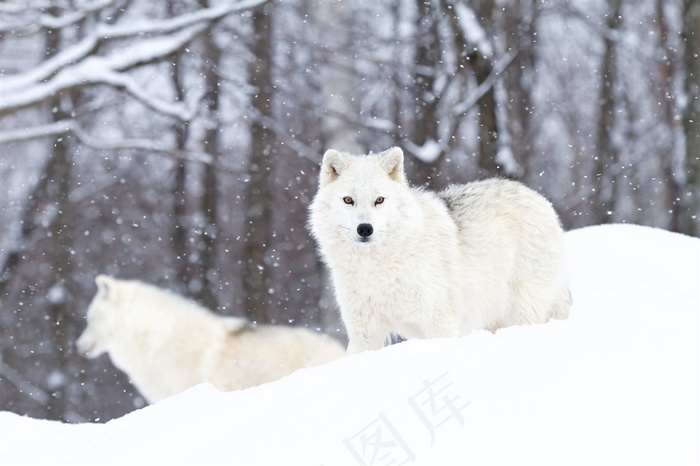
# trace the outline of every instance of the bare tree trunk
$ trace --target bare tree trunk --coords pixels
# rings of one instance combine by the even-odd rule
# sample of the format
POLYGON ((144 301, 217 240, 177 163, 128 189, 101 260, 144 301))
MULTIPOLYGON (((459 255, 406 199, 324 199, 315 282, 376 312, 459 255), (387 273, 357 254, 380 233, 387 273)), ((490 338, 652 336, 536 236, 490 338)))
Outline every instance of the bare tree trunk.
MULTIPOLYGON (((71 255, 74 218, 69 197, 72 175, 71 145, 69 138, 59 138, 54 144, 50 162, 46 175, 48 179, 46 201, 52 203, 56 214, 50 225, 51 248, 53 253, 49 258, 51 265, 51 272, 49 290, 47 296, 47 312, 52 330, 50 334, 51 353, 50 364, 52 371, 46 379, 47 392, 50 396, 47 408, 48 419, 66 420, 68 401, 67 387, 70 380, 66 373, 69 365, 72 339, 70 331, 69 306, 71 299, 73 269, 71 255)), ((70 117, 72 106, 72 95, 59 93, 50 104, 54 110, 51 114, 53 121, 59 121, 70 117)), ((61 32, 50 28, 46 33, 46 44, 47 56, 54 56, 61 51, 61 32)))
MULTIPOLYGON (((479 144, 479 166, 484 173, 482 174, 490 176, 500 174, 502 168, 497 164, 498 146, 498 130, 496 112, 496 103, 494 91, 492 87, 479 101, 479 130, 478 134, 479 144)), ((477 81, 480 83, 484 82, 491 72, 492 68, 492 64, 482 56, 475 54, 472 60, 477 81)))
MULTIPOLYGON (((202 304, 211 309, 218 309, 218 301, 215 289, 221 286, 217 265, 217 244, 219 236, 218 219, 218 205, 219 201, 218 186, 218 156, 220 148, 218 110, 219 112, 219 76, 218 71, 221 64, 222 51, 212 34, 203 36, 204 68, 203 72, 205 83, 204 111, 206 112, 206 126, 204 140, 206 152, 213 157, 212 162, 204 166, 201 206, 204 224, 199 234, 199 243, 201 248, 199 273, 202 281, 200 293, 196 296, 202 304)), ((209 7, 209 0, 200 0, 200 5, 204 8, 209 7)))
MULTIPOLYGON (((173 203, 172 219, 173 223, 172 246, 176 260, 175 265, 176 285, 184 295, 191 296, 193 290, 197 289, 192 282, 194 278, 190 261, 189 234, 191 223, 188 216, 187 205, 188 191, 187 187, 188 169, 186 162, 182 159, 178 159, 176 163, 173 185, 171 191, 173 203)), ((172 59, 172 76, 174 91, 177 101, 181 102, 185 100, 184 66, 182 54, 176 54, 172 59)), ((181 153, 186 150, 189 137, 189 123, 184 121, 174 121, 173 126, 176 142, 176 150, 181 153)), ((187 6, 183 4, 168 3, 168 13, 172 16, 177 16, 187 6)))
POLYGON ((356 88, 352 44, 352 38, 350 24, 351 19, 348 15, 348 6, 341 3, 335 4, 322 0, 317 0, 310 9, 313 16, 320 46, 321 65, 319 71, 321 78, 322 106, 329 112, 322 118, 322 132, 325 149, 332 148, 357 153, 363 152, 367 149, 359 144, 356 128, 335 115, 353 115, 358 113, 355 96, 356 88))
POLYGON ((660 81, 657 87, 657 98, 665 120, 667 139, 667 145, 663 149, 663 158, 661 162, 665 184, 667 209, 672 214, 667 228, 674 231, 681 231, 681 217, 682 213, 680 208, 681 186, 675 173, 678 138, 679 129, 675 123, 676 119, 676 112, 674 82, 676 55, 675 47, 669 44, 669 28, 664 13, 664 0, 656 0, 655 7, 656 23, 659 29, 659 49, 664 51, 663 58, 658 61, 660 72, 660 81))
MULTIPOLYGON (((441 43, 439 29, 439 14, 434 10, 439 8, 439 2, 432 2, 421 0, 415 0, 418 11, 416 18, 416 26, 415 63, 413 75, 413 102, 414 108, 411 140, 419 148, 431 143, 437 143, 440 138, 438 132, 438 112, 439 97, 436 90, 436 73, 441 64, 441 43)), ((418 184, 429 186, 434 189, 439 189, 438 181, 436 177, 438 161, 429 162, 413 157, 415 180, 418 184)))
POLYGON ((685 167, 686 182, 681 195, 681 209, 680 230, 689 235, 700 236, 700 74, 700 32, 697 27, 700 22, 700 3, 696 0, 683 0, 683 29, 682 34, 685 46, 684 56, 685 74, 684 84, 687 103, 685 108, 683 122, 686 142, 685 167))
MULTIPOLYGON (((188 233, 190 225, 187 209, 187 183, 188 173, 186 161, 179 159, 175 168, 175 174, 171 191, 173 203, 173 224, 172 245, 176 260, 176 282, 184 294, 190 295, 192 278, 188 242, 188 233)), ((179 101, 184 100, 184 84, 182 78, 183 68, 180 55, 173 58, 174 67, 172 71, 174 91, 179 101)), ((176 142, 176 150, 181 152, 186 149, 189 132, 188 122, 174 121, 173 126, 176 142)))
POLYGON ((72 247, 72 217, 69 196, 71 173, 70 147, 66 139, 56 142, 53 150, 54 182, 51 187, 52 197, 54 196, 57 215, 51 227, 53 248, 54 253, 51 259, 53 263, 53 275, 48 293, 48 314, 52 331, 50 335, 52 347, 53 370, 47 381, 47 390, 51 396, 47 410, 50 419, 66 420, 67 400, 66 387, 68 383, 67 369, 71 351, 71 343, 69 311, 68 307, 71 294, 72 264, 70 251, 72 247))
MULTIPOLYGON (((478 100, 478 139, 479 155, 478 164, 481 172, 479 176, 490 176, 503 173, 497 161, 499 149, 499 134, 496 110, 496 98, 493 85, 478 100)), ((486 51, 481 49, 480 44, 474 44, 466 37, 460 26, 456 16, 457 12, 453 6, 450 10, 449 18, 456 42, 458 62, 463 63, 465 67, 473 72, 478 85, 485 83, 493 72, 493 55, 486 56, 486 51)), ((476 3, 475 12, 487 30, 494 28, 492 17, 495 6, 493 0, 483 0, 476 3)), ((459 2, 449 2, 455 4, 459 2)))
POLYGON ((620 26, 620 20, 621 0, 609 0, 609 11, 606 25, 608 33, 604 38, 604 52, 601 68, 599 100, 600 104, 597 143, 597 158, 595 172, 597 194, 594 198, 595 205, 593 209, 599 222, 608 224, 612 221, 616 206, 616 186, 619 157, 618 150, 613 139, 613 133, 615 129, 615 88, 617 84, 617 38, 612 36, 620 26))
POLYGON ((249 78, 253 88, 252 105, 257 115, 254 119, 251 128, 251 149, 249 161, 249 179, 246 185, 246 197, 245 226, 247 230, 244 238, 243 255, 245 266, 243 281, 247 316, 254 322, 267 322, 272 318, 271 299, 268 291, 271 287, 271 274, 267 257, 272 237, 272 212, 271 208, 272 168, 271 160, 274 156, 275 136, 269 125, 272 115, 273 86, 272 79, 272 15, 275 5, 270 2, 253 11, 254 42, 251 51, 252 58, 249 67, 249 78))
MULTIPOLYGON (((409 95, 412 93, 412 85, 414 81, 406 70, 401 52, 403 47, 395 44, 392 65, 393 72, 392 76, 394 92, 390 101, 391 119, 397 127, 393 136, 393 144, 397 145, 401 145, 403 141, 407 140, 412 130, 406 126, 411 120, 413 115, 414 101, 409 95)), ((396 32, 395 39, 398 44, 408 41, 410 37, 415 37, 415 34, 402 31, 403 21, 408 22, 404 18, 405 5, 398 2, 394 2, 391 7, 391 14, 393 23, 391 27, 396 32)))
MULTIPOLYGON (((66 138, 57 140, 42 171, 38 182, 27 199, 21 219, 21 229, 18 248, 10 253, 3 266, 0 284, 0 307, 8 310, 13 296, 32 297, 39 288, 48 290, 42 303, 42 311, 37 326, 48 324, 49 328, 35 331, 49 347, 46 354, 33 362, 52 369, 36 382, 47 396, 33 399, 41 403, 44 411, 41 415, 54 420, 66 420, 69 402, 66 392, 71 379, 66 374, 72 353, 70 309, 68 305, 75 296, 72 278, 73 273, 71 248, 74 219, 68 195, 70 187, 71 173, 70 143, 66 138), (43 255, 46 259, 38 270, 33 264, 33 252, 48 247, 50 254, 43 255), (48 275, 40 270, 48 265, 48 275), (48 217, 48 225, 43 224, 48 217)), ((52 107, 60 110, 51 114, 54 121, 65 116, 67 106, 59 101, 67 97, 58 96, 52 107)), ((10 365, 16 355, 4 354, 7 347, 3 347, 2 359, 10 365)), ((27 366, 19 370, 31 380, 31 367, 27 366)), ((47 44, 54 42, 58 45, 58 35, 52 30, 53 38, 47 40, 47 44)), ((25 322, 31 322, 33 315, 24 317, 25 322)))
POLYGON ((25 259, 27 254, 36 244, 39 235, 35 233, 40 225, 40 221, 37 217, 42 209, 42 204, 46 202, 47 193, 49 184, 53 182, 53 177, 49 174, 53 172, 54 159, 53 157, 48 160, 36 185, 27 199, 20 220, 21 228, 17 248, 9 252, 0 272, 0 298, 6 297, 10 292, 11 285, 17 275, 21 273, 22 263, 25 259))
POLYGON ((537 169, 533 166, 536 161, 533 152, 535 142, 533 122, 533 92, 536 82, 537 57, 535 44, 537 36, 536 24, 537 6, 536 0, 516 2, 503 12, 506 31, 505 35, 507 51, 513 50, 518 52, 512 64, 504 74, 504 78, 508 96, 506 105, 508 114, 507 122, 511 152, 517 164, 518 173, 511 173, 511 177, 517 175, 523 180, 534 181, 531 173, 537 169))
MULTIPOLYGON (((501 174, 501 168, 497 162, 499 147, 498 135, 499 135, 496 112, 496 99, 494 89, 492 86, 478 102, 479 112, 479 130, 478 134, 479 146, 479 166, 485 176, 501 174)), ((491 60, 483 55, 482 51, 476 50, 468 56, 478 84, 485 82, 493 70, 493 64, 491 60)), ((477 9, 478 17, 487 22, 486 27, 492 26, 492 17, 495 5, 493 0, 484 0, 478 3, 477 9)))

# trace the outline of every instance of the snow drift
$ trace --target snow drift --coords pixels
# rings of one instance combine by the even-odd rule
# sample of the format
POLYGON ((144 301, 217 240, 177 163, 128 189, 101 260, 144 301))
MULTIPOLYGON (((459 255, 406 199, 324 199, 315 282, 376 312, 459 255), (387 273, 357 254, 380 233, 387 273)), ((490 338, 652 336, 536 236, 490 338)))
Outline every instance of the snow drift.
POLYGON ((311 369, 303 369, 281 380, 243 391, 224 393, 204 384, 105 424, 70 425, 0 413, 0 464, 260 464, 349 465, 546 463, 551 464, 594 463, 677 464, 700 463, 700 240, 643 226, 616 225, 584 228, 566 233, 574 307, 569 320, 504 329, 492 334, 481 330, 460 338, 409 341, 374 352, 366 352, 311 369))

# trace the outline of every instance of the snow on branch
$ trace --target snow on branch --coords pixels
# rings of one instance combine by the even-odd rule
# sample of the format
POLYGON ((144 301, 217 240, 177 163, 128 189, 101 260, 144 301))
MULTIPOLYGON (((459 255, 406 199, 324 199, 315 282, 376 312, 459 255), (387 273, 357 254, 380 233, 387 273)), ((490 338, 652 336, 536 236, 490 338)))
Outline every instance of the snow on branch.
POLYGON ((478 22, 476 13, 470 7, 465 4, 457 2, 454 6, 459 27, 464 37, 468 43, 473 43, 477 51, 485 57, 489 57, 493 56, 493 48, 484 29, 478 22))
POLYGON ((389 134, 398 132, 398 128, 395 123, 389 120, 377 117, 373 115, 368 117, 363 115, 349 114, 330 109, 325 112, 331 116, 339 119, 347 123, 351 123, 361 127, 371 129, 389 134))
POLYGON ((142 65, 156 62, 178 51, 204 30, 210 22, 217 20, 233 12, 253 7, 266 0, 244 0, 215 8, 210 8, 162 21, 134 22, 124 25, 99 25, 93 33, 78 43, 29 71, 0 77, 2 96, 0 103, 0 117, 21 109, 42 103, 62 91, 94 84, 107 84, 124 89, 153 109, 165 114, 183 119, 191 118, 191 111, 184 111, 181 104, 167 104, 148 97, 147 93, 124 75, 118 78, 117 74, 142 65), (154 34, 154 37, 140 39, 136 46, 126 52, 122 48, 105 56, 92 55, 100 44, 111 39, 120 39, 154 34))
POLYGON ((126 91, 148 107, 160 113, 186 121, 192 118, 197 108, 193 101, 189 105, 176 102, 169 102, 153 97, 132 78, 121 71, 159 59, 176 51, 189 42, 204 29, 200 26, 186 30, 172 36, 145 40, 134 52, 124 53, 117 53, 107 56, 91 56, 74 66, 64 69, 49 81, 32 86, 21 91, 5 94, 0 102, 0 116, 41 103, 64 91, 88 85, 105 84, 126 91))
POLYGON ((68 120, 63 120, 51 124, 36 126, 24 129, 4 131, 0 132, 0 144, 5 144, 13 142, 18 142, 30 140, 42 137, 52 136, 59 134, 64 134, 69 132, 72 121, 68 120))
POLYGON ((200 151, 175 150, 171 145, 159 143, 150 139, 122 139, 111 141, 107 141, 90 136, 79 126, 75 120, 66 119, 54 123, 18 130, 0 132, 0 144, 25 141, 42 137, 55 137, 72 135, 79 141, 86 146, 96 150, 137 150, 159 154, 165 154, 186 160, 206 164, 211 164, 215 158, 211 155, 200 151))
MULTIPOLYGON (((0 23, 0 32, 23 33, 24 35, 36 33, 42 29, 61 29, 76 24, 85 19, 90 15, 100 11, 114 4, 116 0, 95 0, 91 2, 78 2, 71 6, 77 10, 68 12, 60 16, 44 13, 43 9, 38 9, 27 11, 27 4, 26 0, 15 0, 14 2, 8 1, 0 2, 0 14, 9 15, 21 15, 24 17, 12 22, 2 18, 4 21, 0 23)), ((40 4, 33 8, 45 6, 40 4)))
POLYGON ((95 51, 98 45, 107 41, 152 35, 165 35, 202 23, 208 23, 219 19, 231 13, 253 7, 264 2, 266 0, 243 0, 220 7, 204 9, 193 13, 184 14, 177 17, 163 20, 134 21, 127 24, 99 24, 94 31, 79 42, 29 71, 3 77, 2 82, 3 91, 6 92, 28 86, 48 79, 60 70, 80 61, 95 51))
POLYGON ((441 154, 448 150, 448 145, 456 132, 459 125, 462 120, 461 117, 477 104, 481 98, 493 88, 503 72, 513 61, 517 54, 517 50, 512 50, 501 58, 493 66, 492 70, 485 80, 478 85, 476 89, 469 94, 466 98, 456 104, 451 110, 451 118, 447 125, 447 134, 440 142, 430 138, 423 144, 419 146, 409 140, 404 142, 404 147, 409 153, 425 163, 432 164, 439 158, 441 154))
POLYGON ((404 148, 406 151, 424 163, 428 164, 432 164, 436 162, 442 153, 446 150, 446 146, 432 139, 428 139, 425 143, 419 146, 410 140, 403 141, 404 148))
POLYGON ((495 63, 488 77, 465 99, 454 106, 452 112, 455 116, 464 114, 466 112, 478 102, 496 83, 502 73, 514 59, 517 54, 517 50, 512 50, 505 55, 505 56, 495 63))

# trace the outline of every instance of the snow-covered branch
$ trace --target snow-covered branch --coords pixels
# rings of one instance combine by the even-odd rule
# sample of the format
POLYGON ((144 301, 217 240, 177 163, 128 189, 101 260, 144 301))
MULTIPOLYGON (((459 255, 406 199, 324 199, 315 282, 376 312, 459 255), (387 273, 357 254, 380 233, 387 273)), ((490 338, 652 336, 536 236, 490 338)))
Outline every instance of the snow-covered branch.
POLYGON ((328 110, 327 115, 337 118, 347 123, 351 123, 360 127, 374 130, 379 132, 390 133, 397 133, 399 128, 392 121, 374 116, 367 117, 362 115, 342 113, 340 112, 328 110))
POLYGON ((467 98, 456 104, 453 108, 452 113, 456 116, 464 114, 480 100, 495 84, 499 78, 501 74, 514 59, 518 51, 512 50, 499 60, 499 61, 495 63, 491 72, 488 76, 467 98))
POLYGON ((177 158, 209 165, 215 159, 212 155, 199 151, 177 150, 171 145, 157 142, 152 139, 122 139, 110 141, 96 138, 88 134, 79 126, 75 120, 62 120, 57 122, 25 129, 0 132, 0 145, 15 142, 25 141, 42 137, 55 137, 71 135, 84 145, 96 150, 136 150, 156 154, 164 154, 177 158))
POLYGON ((34 10, 27 11, 27 0, 10 1, 0 2, 0 15, 23 16, 14 21, 9 20, 3 17, 0 23, 0 32, 22 33, 25 35, 34 33, 43 29, 59 29, 71 26, 84 20, 89 16, 116 4, 115 0, 96 0, 88 2, 76 2, 71 5, 75 10, 67 12, 59 17, 45 12, 46 5, 37 5, 29 4, 30 8, 34 7, 34 10))
POLYGON ((486 38, 489 36, 477 20, 478 16, 470 7, 463 3, 458 2, 454 4, 457 23, 462 34, 468 43, 474 44, 475 50, 485 57, 492 57, 494 52, 491 42, 486 38))
POLYGON ((121 51, 105 56, 91 56, 72 66, 62 70, 50 80, 21 89, 8 90, 4 89, 0 106, 0 116, 41 103, 64 91, 89 85, 104 84, 126 91, 147 106, 163 114, 179 118, 185 121, 193 117, 194 108, 187 109, 182 103, 163 101, 152 96, 133 79, 122 71, 156 60, 173 53, 195 38, 205 28, 202 26, 187 29, 171 36, 144 40, 135 50, 128 53, 121 51))
POLYGON ((30 140, 42 137, 46 137, 60 134, 64 134, 70 131, 70 126, 72 122, 68 120, 63 120, 54 123, 22 129, 5 131, 0 132, 0 144, 5 144, 13 142, 18 142, 30 140))
POLYGON ((29 71, 1 77, 2 99, 0 103, 0 117, 21 109, 42 103, 62 91, 94 84, 107 84, 122 88, 157 111, 186 120, 191 117, 191 111, 185 111, 180 104, 164 103, 148 97, 148 93, 127 77, 115 75, 142 65, 159 61, 182 48, 204 30, 210 23, 236 11, 253 7, 266 0, 243 0, 220 7, 206 9, 163 21, 135 22, 124 25, 101 25, 91 34, 83 40, 29 71), (147 36, 154 33, 155 37, 140 39, 138 46, 132 49, 120 49, 104 56, 92 56, 100 44, 111 39, 121 39, 136 36, 147 36))
POLYGON ((511 50, 494 64, 492 70, 485 80, 478 85, 476 89, 469 94, 465 99, 457 103, 451 110, 451 118, 447 129, 447 133, 443 140, 443 148, 446 149, 447 142, 451 140, 455 134, 462 120, 462 116, 478 103, 480 99, 492 89, 505 69, 512 63, 518 53, 517 50, 511 50))

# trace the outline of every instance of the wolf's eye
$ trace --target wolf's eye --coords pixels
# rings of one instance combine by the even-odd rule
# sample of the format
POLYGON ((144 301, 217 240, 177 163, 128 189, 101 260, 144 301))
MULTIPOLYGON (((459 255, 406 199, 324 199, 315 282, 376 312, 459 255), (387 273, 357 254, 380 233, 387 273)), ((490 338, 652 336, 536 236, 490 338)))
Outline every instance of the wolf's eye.
POLYGON ((347 196, 343 198, 344 203, 350 205, 354 205, 354 199, 353 201, 352 197, 347 196))
POLYGON ((384 197, 378 197, 375 201, 375 205, 378 205, 383 203, 385 199, 384 197))

